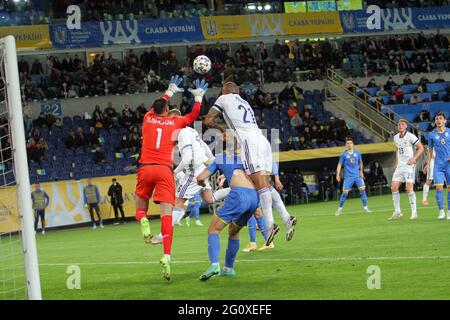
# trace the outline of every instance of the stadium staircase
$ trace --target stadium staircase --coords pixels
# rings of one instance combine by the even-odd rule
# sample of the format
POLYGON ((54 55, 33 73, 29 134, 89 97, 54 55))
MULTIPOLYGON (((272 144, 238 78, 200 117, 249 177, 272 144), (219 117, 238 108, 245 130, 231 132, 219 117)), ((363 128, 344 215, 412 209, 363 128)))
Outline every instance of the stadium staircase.
MULTIPOLYGON (((350 90, 353 86, 351 82, 334 70, 328 69, 325 89, 326 93, 326 99, 327 103, 331 104, 335 109, 349 117, 372 134, 377 142, 381 142, 390 140, 396 131, 396 123, 390 116, 381 112, 381 105, 372 105, 367 102, 374 98, 362 90, 359 96, 350 90)), ((393 111, 391 110, 394 118, 401 117, 393 111)))

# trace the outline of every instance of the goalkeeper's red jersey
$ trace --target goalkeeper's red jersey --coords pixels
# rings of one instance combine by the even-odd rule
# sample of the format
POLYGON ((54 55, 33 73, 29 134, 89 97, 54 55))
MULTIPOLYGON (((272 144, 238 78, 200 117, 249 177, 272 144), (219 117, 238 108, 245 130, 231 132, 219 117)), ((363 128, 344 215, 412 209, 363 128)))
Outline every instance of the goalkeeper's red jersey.
POLYGON ((196 102, 193 107, 192 112, 182 117, 175 116, 173 117, 166 117, 157 115, 151 109, 144 117, 142 128, 142 135, 143 137, 140 161, 141 164, 155 164, 166 165, 173 168, 173 151, 177 133, 178 130, 184 128, 196 120, 200 112, 200 103, 196 102))

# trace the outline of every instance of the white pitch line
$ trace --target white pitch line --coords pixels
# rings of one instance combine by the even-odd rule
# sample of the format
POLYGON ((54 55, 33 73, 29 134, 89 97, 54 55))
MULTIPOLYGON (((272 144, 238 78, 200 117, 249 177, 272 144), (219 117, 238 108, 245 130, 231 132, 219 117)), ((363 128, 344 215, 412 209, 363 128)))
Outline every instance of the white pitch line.
MULTIPOLYGON (((281 259, 262 259, 248 260, 244 259, 240 260, 236 260, 236 263, 244 263, 273 262, 296 262, 319 261, 354 261, 377 260, 449 260, 450 256, 391 256, 372 257, 343 257, 303 258, 281 259)), ((97 262, 75 263, 46 263, 38 264, 41 266, 58 266, 81 265, 130 265, 153 264, 159 264, 159 261, 126 261, 122 262, 97 262)), ((189 264, 210 263, 206 260, 184 260, 176 261, 172 261, 173 264, 189 264)))

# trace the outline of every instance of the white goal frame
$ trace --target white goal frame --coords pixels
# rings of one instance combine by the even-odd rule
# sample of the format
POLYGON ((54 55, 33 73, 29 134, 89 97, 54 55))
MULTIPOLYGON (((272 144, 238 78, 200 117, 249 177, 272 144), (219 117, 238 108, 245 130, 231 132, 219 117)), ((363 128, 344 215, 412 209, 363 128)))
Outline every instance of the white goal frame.
POLYGON ((4 58, 5 82, 5 102, 8 113, 8 119, 10 127, 14 169, 14 173, 17 187, 18 212, 19 212, 22 234, 22 243, 25 267, 25 273, 27 296, 29 300, 42 300, 39 270, 34 228, 34 213, 32 208, 31 193, 24 127, 21 96, 15 38, 11 35, 0 39, 0 45, 3 51, 4 58))

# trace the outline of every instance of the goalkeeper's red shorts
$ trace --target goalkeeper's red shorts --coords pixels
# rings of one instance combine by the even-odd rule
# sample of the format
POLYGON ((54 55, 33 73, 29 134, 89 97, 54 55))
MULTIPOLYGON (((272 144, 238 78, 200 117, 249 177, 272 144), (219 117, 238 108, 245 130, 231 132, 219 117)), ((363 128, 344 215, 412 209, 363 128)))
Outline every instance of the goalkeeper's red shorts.
POLYGON ((142 165, 139 169, 137 175, 136 195, 144 199, 150 199, 153 195, 153 201, 158 204, 162 202, 168 203, 174 205, 175 199, 175 184, 173 171, 168 166, 164 165, 150 164, 152 165, 142 165))

